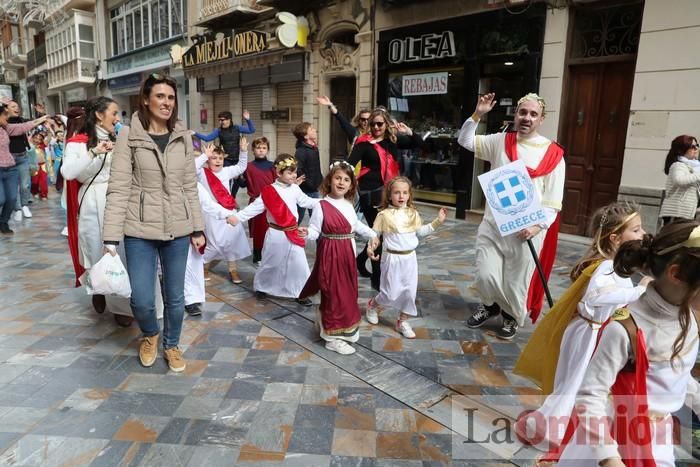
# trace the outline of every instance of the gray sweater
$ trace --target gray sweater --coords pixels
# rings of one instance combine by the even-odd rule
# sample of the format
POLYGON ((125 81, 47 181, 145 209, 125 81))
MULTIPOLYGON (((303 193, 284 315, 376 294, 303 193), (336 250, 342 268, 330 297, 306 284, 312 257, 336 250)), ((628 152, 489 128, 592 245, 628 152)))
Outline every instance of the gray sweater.
POLYGON ((687 164, 683 162, 676 162, 671 165, 666 181, 665 190, 665 197, 660 210, 659 217, 677 217, 691 220, 695 218, 698 202, 700 182, 700 172, 695 171, 687 164))

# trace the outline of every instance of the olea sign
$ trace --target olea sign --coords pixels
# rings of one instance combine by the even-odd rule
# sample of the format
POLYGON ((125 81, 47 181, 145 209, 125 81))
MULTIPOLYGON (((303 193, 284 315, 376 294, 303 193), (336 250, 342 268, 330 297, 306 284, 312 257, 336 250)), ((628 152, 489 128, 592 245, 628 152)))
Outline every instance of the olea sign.
POLYGON ((492 213, 500 234, 504 237, 518 232, 528 227, 545 223, 545 214, 540 202, 538 193, 532 181, 522 160, 518 160, 480 175, 478 179, 492 213))
POLYGON ((402 93, 403 97, 421 95, 447 94, 448 80, 448 72, 407 75, 402 76, 402 93))
POLYGON ((394 64, 417 61, 437 59, 456 56, 456 51, 453 31, 444 31, 441 33, 435 33, 425 34, 418 37, 408 37, 401 39, 394 39, 389 42, 388 49, 388 56, 389 62, 394 64))
POLYGON ((194 38, 195 42, 189 49, 182 54, 182 63, 185 68, 206 63, 210 63, 260 52, 266 50, 268 46, 266 33, 258 31, 251 31, 235 32, 233 29, 225 32, 211 33, 194 38))

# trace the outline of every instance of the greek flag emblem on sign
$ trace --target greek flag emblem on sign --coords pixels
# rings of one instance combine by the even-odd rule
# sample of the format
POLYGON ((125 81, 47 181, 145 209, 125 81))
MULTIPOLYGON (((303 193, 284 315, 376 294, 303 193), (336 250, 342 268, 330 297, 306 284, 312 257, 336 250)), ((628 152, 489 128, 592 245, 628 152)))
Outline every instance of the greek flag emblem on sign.
POLYGON ((481 174, 478 178, 481 185, 499 231, 504 236, 512 234, 532 225, 541 224, 546 218, 535 186, 523 162, 519 160, 481 174))
POLYGON ((506 208, 510 208, 524 201, 527 197, 524 191, 524 189, 517 176, 511 176, 494 184, 494 189, 502 207, 506 208))

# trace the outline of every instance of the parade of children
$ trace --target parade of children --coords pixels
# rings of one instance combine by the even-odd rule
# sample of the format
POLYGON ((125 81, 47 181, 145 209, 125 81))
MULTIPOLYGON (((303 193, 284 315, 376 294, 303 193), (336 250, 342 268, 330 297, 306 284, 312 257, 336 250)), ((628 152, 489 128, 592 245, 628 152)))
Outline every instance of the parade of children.
MULTIPOLYGON (((328 121, 289 123, 295 128, 296 156, 283 151, 284 143, 270 133, 250 141, 227 123, 219 131, 227 145, 194 144, 191 131, 177 118, 176 103, 161 107, 161 100, 177 95, 177 82, 152 74, 150 87, 142 86, 142 108, 131 118, 132 127, 120 123, 118 102, 102 96, 70 108, 68 125, 55 122, 26 134, 32 193, 42 215, 60 200, 49 191, 63 192, 67 213, 55 233, 68 247, 79 282, 90 296, 97 318, 109 310, 123 335, 141 330, 140 343, 129 356, 146 369, 155 364, 160 346, 170 372, 185 372, 187 355, 205 355, 195 348, 214 319, 220 328, 235 321, 242 332, 282 333, 287 316, 308 332, 294 344, 334 365, 363 363, 369 352, 432 387, 440 386, 452 396, 522 397, 507 412, 511 442, 536 457, 536 465, 638 467, 675 466, 679 414, 700 409, 700 385, 692 374, 698 354, 700 306, 700 223, 672 214, 655 226, 656 213, 625 198, 607 198, 580 217, 584 239, 557 238, 565 206, 566 157, 563 146, 539 134, 547 105, 533 92, 511 102, 515 131, 483 135, 483 119, 500 104, 494 93, 480 94, 474 111, 450 143, 497 174, 517 169, 532 186, 528 195, 539 199, 541 222, 504 235, 485 187, 483 213, 460 221, 458 203, 439 196, 424 204, 425 185, 405 175, 397 159, 399 131, 420 153, 421 127, 411 120, 415 132, 383 106, 360 113, 366 127, 345 134, 354 146, 349 157, 335 161, 316 128, 326 129, 328 121), (92 293, 88 278, 106 256, 121 256, 131 294, 92 293), (541 305, 533 307, 535 290, 548 296, 550 306, 537 321, 541 305), (235 197, 234 181, 244 179, 248 199, 235 197), (218 262, 226 262, 225 279, 208 276, 218 262), (363 275, 365 257, 373 261, 373 274, 363 275), (629 436, 641 418, 642 436, 629 436), (557 254, 557 246, 569 241, 567 253, 557 254), (58 234, 67 218, 66 241, 58 234), (177 236, 170 235, 173 218, 178 224, 177 236), (547 286, 556 279, 553 300, 547 286), (240 300, 248 300, 246 308, 236 308, 240 300), (260 317, 272 310, 275 318, 260 317)), ((251 348, 206 349, 218 358, 245 352, 244 360, 273 352, 251 335, 244 338, 251 348)), ((699 166, 675 149, 665 160, 692 172, 699 166)), ((15 202, 8 194, 0 229, 5 234, 15 202)), ((697 155, 697 139, 693 139, 683 154, 697 155)), ((285 347, 283 357, 274 356, 275 370, 292 352, 285 347)), ((227 395, 243 389, 237 382, 226 387, 227 395)), ((328 96, 317 100, 338 113, 328 96)), ((695 189, 688 209, 697 208, 695 189)), ((21 195, 15 186, 0 191, 21 195)))

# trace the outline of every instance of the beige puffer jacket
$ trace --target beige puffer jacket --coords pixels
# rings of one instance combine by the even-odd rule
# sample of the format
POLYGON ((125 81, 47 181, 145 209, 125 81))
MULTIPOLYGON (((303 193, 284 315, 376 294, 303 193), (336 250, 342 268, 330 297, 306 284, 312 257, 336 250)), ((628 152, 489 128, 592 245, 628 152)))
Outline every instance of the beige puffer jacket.
POLYGON ((170 240, 204 230, 198 195, 192 142, 190 133, 178 120, 163 154, 142 126, 136 112, 131 118, 131 127, 123 127, 119 134, 113 153, 104 218, 103 242, 121 241, 124 235, 149 240, 170 240))

